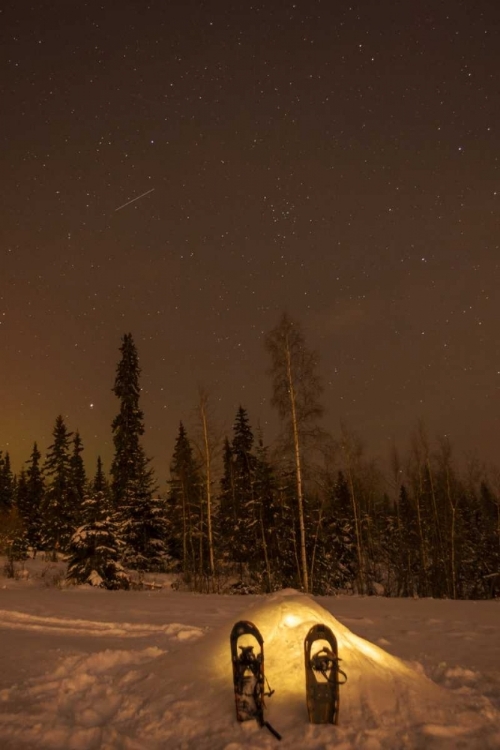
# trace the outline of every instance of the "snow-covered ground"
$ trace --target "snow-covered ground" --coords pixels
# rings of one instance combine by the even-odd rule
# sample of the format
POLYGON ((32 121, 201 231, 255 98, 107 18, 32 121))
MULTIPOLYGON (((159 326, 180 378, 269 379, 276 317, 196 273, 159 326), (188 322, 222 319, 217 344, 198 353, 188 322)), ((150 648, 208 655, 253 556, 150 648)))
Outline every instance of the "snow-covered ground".
POLYGON ((466 602, 350 597, 308 597, 288 590, 268 597, 197 595, 165 589, 149 591, 109 592, 88 588, 46 587, 47 570, 44 577, 18 581, 0 577, 0 749, 5 750, 261 750, 270 748, 342 750, 465 749, 500 750, 500 601, 466 602), (250 619, 261 629, 265 642, 266 672, 275 694, 267 701, 267 719, 284 736, 281 743, 253 721, 238 724, 235 718, 228 633, 236 619, 250 619), (347 684, 341 688, 339 726, 308 725, 304 693, 303 640, 312 623, 324 622, 336 632, 347 684))

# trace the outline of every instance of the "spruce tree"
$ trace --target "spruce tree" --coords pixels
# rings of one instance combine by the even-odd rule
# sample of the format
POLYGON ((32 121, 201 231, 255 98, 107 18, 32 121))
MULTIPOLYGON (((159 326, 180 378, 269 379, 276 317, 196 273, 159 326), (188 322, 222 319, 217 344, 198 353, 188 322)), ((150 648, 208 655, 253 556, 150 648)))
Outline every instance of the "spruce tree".
POLYGON ((18 497, 23 495, 26 477, 22 469, 19 478, 14 478, 11 471, 9 457, 6 452, 3 465, 1 478, 4 482, 2 488, 4 493, 3 497, 4 501, 0 507, 0 551, 7 556, 7 563, 5 569, 6 574, 11 577, 15 575, 14 562, 26 559, 28 555, 28 546, 26 528, 19 513, 18 504, 18 497))
POLYGON ((81 513, 82 524, 77 528, 70 540, 68 551, 69 556, 67 578, 70 583, 87 584, 108 589, 129 588, 130 580, 120 562, 123 544, 118 533, 118 525, 111 507, 108 489, 102 468, 100 456, 98 459, 96 475, 82 504, 81 513))
POLYGON ((10 457, 8 451, 3 454, 0 450, 0 513, 8 512, 12 509, 14 504, 15 484, 14 476, 11 469, 10 457))
POLYGON ((258 434, 257 444, 255 452, 254 492, 256 517, 258 522, 256 554, 260 564, 260 570, 263 580, 263 588, 268 593, 276 589, 279 585, 279 578, 280 560, 279 553, 281 536, 287 533, 280 523, 280 510, 278 502, 277 485, 274 469, 268 457, 268 450, 263 441, 262 435, 258 434))
MULTIPOLYGON (((289 462, 285 462, 281 459, 276 466, 276 486, 277 502, 279 510, 277 524, 278 531, 276 538, 278 548, 277 553, 278 565, 276 569, 276 582, 280 588, 292 587, 299 588, 303 585, 299 561, 300 555, 300 529, 298 519, 296 488, 296 477, 293 465, 289 462)), ((307 518, 305 506, 305 495, 303 495, 304 524, 307 518)))
POLYGON ((318 589, 323 593, 329 593, 333 590, 352 590, 358 574, 355 527, 352 503, 348 483, 343 472, 339 470, 332 485, 327 489, 318 556, 318 589))
POLYGON ((97 461, 96 473, 93 480, 92 487, 94 493, 102 493, 109 508, 111 504, 110 491, 109 484, 104 473, 102 461, 100 456, 98 456, 97 461))
POLYGON ((144 416, 139 406, 140 394, 141 389, 139 384, 140 370, 137 350, 131 334, 124 334, 120 348, 121 358, 117 368, 113 391, 120 404, 120 409, 112 424, 113 440, 115 448, 115 452, 111 468, 113 498, 116 505, 119 508, 130 489, 131 484, 137 481, 143 469, 145 458, 140 439, 144 433, 144 416))
POLYGON ((255 478, 256 458, 253 453, 254 437, 249 421, 247 411, 240 405, 235 418, 233 429, 232 456, 235 490, 236 514, 241 517, 243 522, 255 520, 255 515, 253 505, 254 496, 253 489, 255 478))
MULTIPOLYGON (((459 539, 459 559, 457 580, 459 598, 481 599, 491 597, 494 593, 494 584, 500 570, 500 538, 498 526, 498 499, 483 478, 475 492, 472 487, 468 487, 460 507, 460 515, 457 538, 459 539)), ((497 591, 500 584, 497 579, 497 591)))
POLYGON ((166 512, 164 500, 153 496, 155 489, 153 473, 141 443, 141 438, 144 433, 144 416, 139 406, 140 392, 139 378, 140 370, 137 351, 131 333, 124 335, 120 349, 121 357, 117 370, 113 390, 120 403, 120 410, 112 424, 115 453, 111 469, 113 499, 120 523, 120 532, 125 543, 124 560, 129 566, 142 571, 161 569, 167 561, 166 534, 166 512))
POLYGON ((199 566, 199 549, 197 543, 199 536, 201 517, 201 505, 202 481, 198 466, 195 460, 192 446, 182 422, 181 421, 175 444, 174 451, 170 467, 170 476, 168 498, 168 530, 169 550, 172 557, 178 560, 187 583, 193 582, 196 588, 195 580, 199 566))
POLYGON ((224 564, 231 566, 238 561, 240 550, 234 546, 240 542, 236 540, 236 533, 238 522, 238 502, 236 494, 232 447, 227 435, 224 439, 222 459, 223 463, 223 472, 220 481, 220 486, 217 509, 215 517, 215 524, 218 552, 219 557, 224 564))
POLYGON ((219 534, 229 534, 228 522, 235 522, 237 514, 237 504, 235 494, 233 463, 233 454, 230 441, 227 436, 224 439, 222 452, 223 472, 220 482, 220 489, 218 511, 218 528, 219 534))
POLYGON ((254 438, 246 411, 241 405, 237 412, 233 428, 233 439, 231 445, 226 438, 224 450, 224 472, 221 482, 221 493, 218 520, 220 545, 227 560, 237 564, 241 583, 245 573, 254 571, 260 562, 259 550, 261 539, 259 519, 254 489, 257 459, 252 451, 254 438))
POLYGON ((17 479, 16 492, 15 505, 19 514, 23 521, 24 524, 25 522, 26 509, 28 505, 28 486, 26 470, 22 467, 17 479))
POLYGON ((420 595, 420 581, 422 572, 420 562, 420 537, 418 527, 417 507, 412 501, 406 486, 401 484, 398 504, 401 522, 398 543, 399 557, 398 561, 399 583, 399 590, 402 596, 411 596, 420 595))
POLYGON ((7 561, 5 568, 6 577, 14 577, 15 573, 14 562, 26 559, 27 555, 27 545, 25 532, 23 524, 16 507, 14 506, 7 511, 0 512, 0 554, 6 555, 7 561))
POLYGON ((27 462, 28 466, 26 473, 26 489, 20 494, 18 490, 18 503, 19 511, 26 529, 28 543, 32 550, 35 558, 37 550, 41 547, 42 529, 42 509, 44 502, 45 488, 43 475, 41 467, 41 454, 35 441, 30 458, 27 462))
POLYGON ((147 472, 143 478, 139 477, 136 483, 130 484, 130 494, 125 495, 120 515, 121 519, 120 534, 125 543, 123 559, 125 565, 140 572, 163 572, 171 561, 168 553, 166 511, 166 501, 160 496, 151 494, 147 472))
POLYGON ((81 437, 77 429, 73 437, 71 457, 70 458, 70 491, 72 495, 72 501, 74 512, 74 523, 75 527, 80 523, 82 504, 86 494, 87 477, 83 460, 81 455, 84 449, 81 437))
POLYGON ((21 508, 26 507, 26 502, 28 491, 26 472, 24 468, 22 468, 17 479, 14 506, 11 512, 15 512, 19 522, 17 526, 18 533, 13 546, 13 553, 17 555, 17 559, 26 559, 28 556, 28 552, 30 545, 28 525, 25 519, 21 508))
POLYGON ((49 446, 43 469, 47 484, 42 511, 43 516, 42 543, 44 549, 51 552, 54 558, 58 551, 65 551, 70 538, 74 530, 74 520, 75 512, 71 484, 70 441, 72 434, 67 430, 63 417, 58 415, 53 432, 53 443, 49 446))

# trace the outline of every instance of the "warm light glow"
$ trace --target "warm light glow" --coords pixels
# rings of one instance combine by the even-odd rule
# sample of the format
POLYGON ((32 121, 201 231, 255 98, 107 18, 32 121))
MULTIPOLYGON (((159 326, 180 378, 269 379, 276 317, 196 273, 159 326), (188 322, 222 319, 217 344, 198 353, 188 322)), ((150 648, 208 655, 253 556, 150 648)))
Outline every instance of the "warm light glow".
POLYGON ((287 613, 284 617, 283 620, 284 624, 288 626, 289 627, 294 627, 298 625, 302 621, 301 618, 296 615, 291 613, 287 613))

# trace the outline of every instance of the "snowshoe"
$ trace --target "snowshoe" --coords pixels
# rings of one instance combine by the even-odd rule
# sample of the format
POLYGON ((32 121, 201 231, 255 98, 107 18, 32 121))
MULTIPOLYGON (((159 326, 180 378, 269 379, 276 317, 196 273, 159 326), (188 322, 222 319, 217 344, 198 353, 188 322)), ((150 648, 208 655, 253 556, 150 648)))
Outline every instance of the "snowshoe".
POLYGON ((265 692, 264 656, 263 639, 259 631, 254 624, 248 621, 239 621, 233 626, 230 637, 233 678, 237 720, 241 722, 256 719, 259 725, 268 729, 277 739, 281 739, 281 735, 264 719, 265 697, 270 697, 274 692, 268 687, 268 692, 265 692))
POLYGON ((306 680, 306 698, 309 721, 313 723, 326 723, 337 724, 339 709, 339 685, 346 681, 347 677, 339 668, 337 641, 332 631, 326 625, 318 624, 310 629, 305 639, 304 645, 306 680))

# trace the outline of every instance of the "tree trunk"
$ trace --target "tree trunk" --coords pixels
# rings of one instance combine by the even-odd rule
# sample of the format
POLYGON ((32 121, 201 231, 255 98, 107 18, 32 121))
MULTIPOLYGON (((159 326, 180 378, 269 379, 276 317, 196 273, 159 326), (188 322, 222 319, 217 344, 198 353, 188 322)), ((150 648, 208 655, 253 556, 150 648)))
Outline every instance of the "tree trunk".
POLYGON ((207 532, 207 536, 209 560, 209 569, 213 585, 215 574, 214 552, 212 523, 211 472, 211 467, 212 459, 209 440, 206 407, 207 397, 205 393, 200 393, 200 416, 202 428, 205 469, 206 489, 205 497, 206 501, 207 532))
POLYGON ((351 498, 355 527, 357 553, 358 565, 358 583, 360 591, 359 590, 360 595, 365 593, 365 581, 364 570, 361 532, 359 516, 359 510, 355 494, 350 460, 348 460, 347 472, 349 491, 351 498))
POLYGON ((456 520, 457 502, 454 502, 452 496, 450 480, 449 466, 446 464, 446 488, 448 500, 451 510, 451 514, 450 543, 451 547, 450 552, 451 579, 452 591, 452 598, 457 599, 456 580, 456 520))
POLYGON ((302 584, 305 593, 309 593, 309 584, 307 560, 306 545, 306 539, 304 511, 303 486, 298 423, 296 409, 295 391, 293 382, 290 350, 287 346, 286 354, 288 383, 290 400, 291 413, 293 436, 296 480, 297 494, 297 502, 299 517, 300 545, 300 556, 302 572, 302 584))
POLYGON ((353 439, 343 424, 341 430, 341 447, 346 463, 347 482, 352 508, 356 540, 356 547, 358 567, 358 583, 359 593, 365 594, 364 548, 361 532, 360 510, 355 491, 352 469, 353 459, 353 439))
POLYGON ((259 518, 260 528, 262 540, 262 545, 264 556, 265 567, 267 579, 267 583, 268 593, 271 593, 271 572, 268 553, 267 543, 265 535, 265 531, 262 514, 262 506, 260 509, 259 518))
POLYGON ((309 581, 310 583, 311 593, 314 589, 313 584, 314 570, 316 558, 316 554, 318 542, 319 535, 322 524, 323 518, 323 502, 322 502, 319 510, 318 521, 316 526, 316 530, 314 538, 312 555, 311 556, 311 562, 310 577, 309 581))

